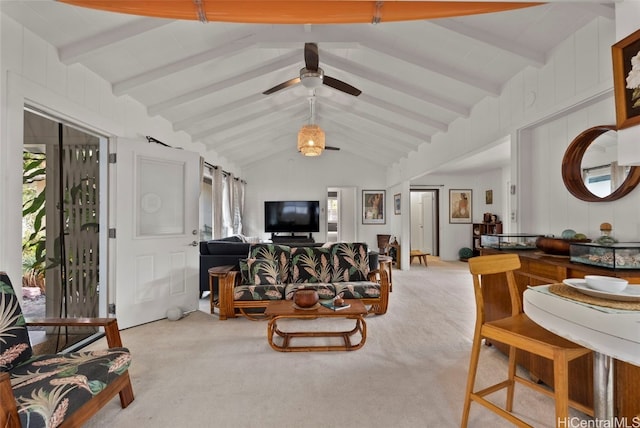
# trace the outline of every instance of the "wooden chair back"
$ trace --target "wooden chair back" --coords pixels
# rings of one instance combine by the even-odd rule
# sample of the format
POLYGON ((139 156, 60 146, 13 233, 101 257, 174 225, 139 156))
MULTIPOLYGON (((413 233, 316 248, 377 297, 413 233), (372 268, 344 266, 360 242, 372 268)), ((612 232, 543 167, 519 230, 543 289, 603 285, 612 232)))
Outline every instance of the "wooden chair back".
POLYGON ((378 234, 377 237, 377 241, 378 249, 380 254, 387 255, 390 242, 391 235, 387 234, 378 234))
POLYGON ((521 264, 518 254, 495 254, 475 257, 468 259, 469 269, 473 277, 474 291, 476 303, 477 317, 478 326, 484 323, 485 319, 484 312, 484 304, 482 292, 482 276, 489 275, 504 274, 510 297, 512 317, 522 312, 522 305, 520 296, 515 279, 514 271, 520 268, 521 264))

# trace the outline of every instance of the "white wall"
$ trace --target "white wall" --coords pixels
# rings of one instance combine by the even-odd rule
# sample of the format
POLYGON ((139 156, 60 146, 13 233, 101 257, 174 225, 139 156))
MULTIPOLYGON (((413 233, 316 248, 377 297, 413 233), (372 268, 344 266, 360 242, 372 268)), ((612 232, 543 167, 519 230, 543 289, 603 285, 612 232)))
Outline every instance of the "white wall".
POLYGON ((491 212, 495 214, 504 221, 506 214, 502 211, 504 196, 507 192, 506 183, 504 179, 505 174, 502 168, 478 174, 471 174, 467 175, 461 174, 452 175, 444 174, 433 174, 424 176, 412 181, 412 185, 428 187, 437 185, 439 191, 439 211, 440 225, 439 229, 440 239, 440 258, 444 260, 458 260, 458 250, 463 247, 472 247, 472 224, 449 224, 449 189, 472 189, 472 222, 482 222, 484 212, 491 212), (485 190, 493 190, 493 204, 487 206, 485 196, 485 190))
POLYGON ((521 143, 528 146, 530 167, 528 180, 535 184, 529 198, 529 208, 521 213, 522 226, 529 229, 533 232, 558 235, 565 229, 570 228, 582 233, 593 239, 600 235, 599 226, 603 221, 613 224, 613 236, 622 241, 640 241, 640 221, 639 217, 640 197, 640 189, 635 189, 627 196, 616 202, 608 202, 590 203, 579 200, 567 192, 562 184, 561 169, 562 156, 569 143, 583 130, 596 125, 615 124, 614 98, 608 98, 575 112, 559 117, 555 120, 531 128, 529 138, 521 143))
MULTIPOLYGON (((560 197, 569 198, 560 176, 555 174, 564 150, 573 138, 584 128, 559 136, 547 164, 541 162, 533 166, 529 157, 542 155, 534 150, 544 150, 549 146, 529 147, 519 140, 534 134, 536 127, 585 108, 590 104, 611 98, 613 84, 610 48, 615 39, 615 22, 605 18, 597 18, 564 41, 548 58, 546 64, 540 69, 528 68, 514 77, 503 89, 499 97, 487 97, 473 108, 469 118, 455 121, 449 127, 448 132, 435 135, 431 143, 421 146, 419 151, 389 168, 387 174, 389 186, 409 181, 413 184, 436 184, 439 176, 428 174, 451 160, 462 158, 510 135, 517 150, 513 150, 510 170, 485 177, 471 175, 442 178, 441 211, 441 259, 457 259, 458 248, 470 245, 470 225, 448 225, 448 188, 474 188, 474 221, 481 221, 484 210, 497 212, 503 220, 506 231, 514 233, 554 233, 556 226, 544 220, 566 216, 555 211, 565 207, 543 201, 549 187, 560 197), (494 187, 494 203, 492 208, 479 206, 480 198, 484 204, 484 190, 494 187), (548 212, 534 216, 528 215, 535 203, 547 207, 548 212), (510 195, 506 184, 516 184, 516 195, 510 195), (511 220, 511 211, 515 213, 515 221, 511 220)), ((613 105, 592 111, 592 119, 599 123, 612 123, 609 119, 613 113, 613 105)), ((612 203, 626 205, 626 200, 612 203)))
POLYGON ((615 38, 615 23, 605 18, 597 18, 578 31, 557 47, 542 68, 528 68, 514 77, 503 89, 499 97, 487 97, 473 108, 469 118, 455 121, 449 127, 448 132, 436 134, 431 143, 420 146, 420 150, 391 167, 387 172, 390 185, 418 177, 453 159, 462 158, 466 155, 532 124, 571 108, 586 99, 612 91, 612 72, 610 48, 615 38))
MULTIPOLYGON (((201 153, 208 162, 218 165, 247 181, 245 235, 264 236, 263 201, 277 199, 317 199, 322 201, 321 231, 315 239, 324 242, 326 230, 326 188, 332 186, 353 186, 357 188, 357 239, 366 242, 373 248, 377 247, 376 234, 381 233, 401 234, 391 231, 393 221, 400 222, 400 217, 393 219, 393 193, 387 191, 386 213, 387 221, 385 225, 363 225, 361 219, 361 190, 386 190, 386 178, 383 166, 372 163, 346 151, 328 152, 317 159, 305 158, 293 150, 290 156, 275 156, 244 171, 198 143, 193 143, 184 132, 174 132, 165 119, 148 116, 143 106, 126 96, 117 97, 112 94, 110 85, 89 70, 79 65, 66 66, 59 61, 56 50, 44 40, 39 38, 4 14, 0 14, 1 45, 0 118, 0 164, 3 178, 0 182, 0 215, 0 268, 8 271, 11 277, 20 278, 21 210, 22 109, 26 103, 109 137, 143 138, 149 135, 167 144, 201 153)), ((332 145, 345 146, 349 141, 333 141, 332 145)))
POLYGON ((115 97, 109 84, 81 65, 66 66, 59 61, 57 52, 53 47, 5 15, 0 13, 0 166, 1 171, 0 188, 0 269, 7 271, 15 283, 21 276, 21 233, 23 110, 25 104, 37 107, 55 116, 87 128, 108 137, 114 136, 139 139, 149 135, 170 145, 201 153, 209 163, 220 165, 237 176, 242 176, 242 171, 235 165, 220 157, 214 152, 207 152, 203 144, 193 143, 186 134, 173 132, 171 125, 165 119, 148 116, 144 107, 127 96, 115 97))
MULTIPOLYGON (((276 155, 264 161, 256 163, 246 168, 243 174, 247 182, 244 226, 246 235, 257 236, 267 239, 271 236, 264 232, 264 200, 319 200, 321 208, 320 232, 313 235, 316 242, 324 242, 326 238, 326 204, 328 187, 339 187, 352 186, 357 188, 356 213, 358 217, 356 235, 358 240, 366 243, 372 248, 377 248, 377 234, 390 233, 391 227, 390 221, 393 214, 393 193, 386 189, 386 179, 382 167, 345 150, 326 152, 319 157, 305 157, 296 152, 292 139, 292 149, 289 155, 276 155), (386 225, 362 225, 362 190, 386 190, 386 225)), ((333 141, 330 144, 344 147, 349 142, 333 141)))
MULTIPOLYGON (((393 215, 393 194, 401 193, 406 207, 409 200, 409 182, 447 162, 464 156, 508 135, 524 139, 513 143, 521 146, 512 161, 511 181, 519 188, 516 196, 507 196, 503 174, 499 172, 481 177, 448 176, 441 203, 441 257, 455 260, 459 247, 470 245, 470 225, 448 225, 448 188, 470 188, 474 190, 474 220, 481 220, 485 189, 494 188, 494 207, 512 205, 520 222, 510 223, 513 231, 534 231, 538 233, 557 233, 566 223, 591 235, 601 221, 611 221, 618 236, 637 239, 639 226, 634 219, 637 215, 638 190, 620 201, 606 204, 588 204, 572 199, 554 172, 563 148, 588 124, 612 123, 612 79, 610 47, 615 42, 615 23, 605 18, 598 18, 571 36, 549 56, 546 65, 539 69, 529 68, 516 76, 505 86, 499 97, 488 97, 472 109, 471 117, 451 123, 448 132, 435 135, 431 142, 387 170, 346 152, 329 153, 318 159, 305 159, 293 152, 291 156, 277 157, 242 171, 213 152, 204 153, 207 160, 247 180, 246 231, 248 235, 263 235, 262 202, 268 199, 317 199, 326 202, 326 188, 330 186, 357 186, 357 206, 361 207, 361 189, 383 189, 387 191, 386 224, 374 226, 358 224, 358 239, 376 247, 376 233, 391 233, 407 243, 410 235, 408 208, 399 216, 393 215), (587 107, 590 100, 603 106, 587 107), (535 166, 530 165, 528 154, 535 158, 535 166), (548 196, 543 189, 550 187, 554 190, 548 196)), ((169 144, 200 152, 206 151, 202 145, 191 142, 184 133, 175 133, 164 119, 149 117, 142 106, 129 98, 112 96, 110 85, 79 65, 66 66, 58 61, 56 49, 1 14, 0 147, 0 216, 0 267, 17 279, 20 271, 22 105, 26 102, 47 109, 53 113, 107 135, 134 138, 150 135, 169 144)), ((319 239, 324 240, 324 215, 319 239)), ((334 142, 343 146, 349 142, 334 142)))

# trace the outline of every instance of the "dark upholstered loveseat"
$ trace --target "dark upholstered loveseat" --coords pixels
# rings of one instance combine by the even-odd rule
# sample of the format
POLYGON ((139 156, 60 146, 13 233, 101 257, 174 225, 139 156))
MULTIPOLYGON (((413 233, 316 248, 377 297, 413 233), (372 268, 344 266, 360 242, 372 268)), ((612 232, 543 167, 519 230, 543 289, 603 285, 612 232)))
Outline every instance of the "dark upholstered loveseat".
POLYGON ((239 261, 240 270, 231 272, 220 284, 219 297, 220 320, 224 320, 239 314, 252 318, 252 311, 264 309, 271 300, 291 299, 298 288, 311 288, 318 291, 320 299, 330 299, 338 295, 346 299, 359 299, 368 306, 370 313, 383 314, 387 311, 389 292, 389 284, 386 270, 371 269, 367 243, 337 243, 319 247, 306 246, 294 247, 272 244, 251 244, 247 257, 239 261))
MULTIPOLYGON (((239 237, 234 236, 227 238, 200 242, 199 278, 200 292, 201 298, 204 292, 209 291, 209 279, 208 270, 213 267, 229 265, 234 266, 235 271, 239 269, 239 260, 248 256, 250 244, 242 241, 239 237)), ((217 299, 217 292, 218 288, 217 279, 214 280, 214 293, 217 299)))
POLYGON ((79 427, 116 395, 120 395, 121 407, 126 407, 133 401, 134 397, 128 371, 131 360, 129 349, 122 347, 117 321, 112 318, 42 319, 31 322, 25 320, 8 276, 0 271, 0 427, 79 427), (109 349, 45 355, 33 355, 27 329, 28 325, 49 326, 63 325, 79 327, 104 326, 109 349))

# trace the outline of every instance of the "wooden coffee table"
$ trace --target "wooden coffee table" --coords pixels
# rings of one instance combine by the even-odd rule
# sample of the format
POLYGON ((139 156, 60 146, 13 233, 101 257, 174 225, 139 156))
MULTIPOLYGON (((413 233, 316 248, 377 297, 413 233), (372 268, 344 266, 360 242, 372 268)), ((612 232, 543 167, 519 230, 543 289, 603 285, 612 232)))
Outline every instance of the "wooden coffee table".
POLYGON ((291 300, 279 300, 270 302, 265 311, 265 315, 271 318, 267 328, 267 341, 274 350, 282 352, 342 351, 355 351, 364 346, 366 339, 366 324, 363 316, 367 314, 367 309, 359 299, 348 299, 344 301, 350 304, 350 308, 335 311, 320 305, 317 309, 307 310, 296 309, 291 300), (319 318, 339 318, 355 320, 355 327, 348 331, 318 331, 286 332, 279 329, 277 324, 280 319, 296 319, 311 320, 319 318), (291 338, 309 338, 311 337, 340 337, 344 340, 344 345, 306 346, 291 346, 291 338), (359 343, 352 344, 351 336, 360 332, 361 338, 359 343), (281 344, 274 343, 274 334, 282 338, 281 344))

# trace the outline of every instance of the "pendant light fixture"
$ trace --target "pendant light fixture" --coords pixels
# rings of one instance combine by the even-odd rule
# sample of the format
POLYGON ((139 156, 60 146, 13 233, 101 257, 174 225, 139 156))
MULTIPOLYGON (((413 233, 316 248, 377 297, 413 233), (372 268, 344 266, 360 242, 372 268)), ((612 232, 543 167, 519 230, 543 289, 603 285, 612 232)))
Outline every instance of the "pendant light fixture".
POLYGON ((315 95, 313 95, 309 98, 310 108, 310 115, 309 124, 303 125, 298 134, 298 142, 297 147, 299 152, 306 156, 319 156, 325 148, 325 133, 315 122, 315 95))

